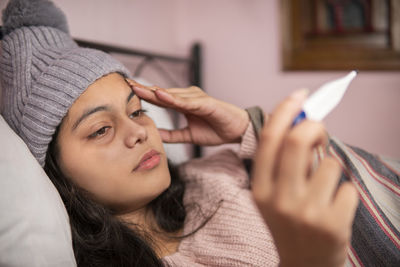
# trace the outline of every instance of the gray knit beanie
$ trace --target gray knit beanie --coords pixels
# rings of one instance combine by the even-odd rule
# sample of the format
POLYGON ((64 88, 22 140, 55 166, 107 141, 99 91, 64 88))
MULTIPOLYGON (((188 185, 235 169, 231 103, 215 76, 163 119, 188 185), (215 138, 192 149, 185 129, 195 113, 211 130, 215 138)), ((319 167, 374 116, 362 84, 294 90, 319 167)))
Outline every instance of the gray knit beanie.
POLYGON ((3 13, 3 38, 1 42, 0 69, 0 79, 2 91, 2 109, 1 113, 10 126, 24 141, 42 167, 44 166, 46 153, 49 144, 56 129, 74 102, 90 84, 105 75, 116 71, 126 77, 130 76, 129 72, 124 66, 107 54, 97 50, 78 47, 69 35, 65 15, 53 3, 47 0, 11 0, 3 13))

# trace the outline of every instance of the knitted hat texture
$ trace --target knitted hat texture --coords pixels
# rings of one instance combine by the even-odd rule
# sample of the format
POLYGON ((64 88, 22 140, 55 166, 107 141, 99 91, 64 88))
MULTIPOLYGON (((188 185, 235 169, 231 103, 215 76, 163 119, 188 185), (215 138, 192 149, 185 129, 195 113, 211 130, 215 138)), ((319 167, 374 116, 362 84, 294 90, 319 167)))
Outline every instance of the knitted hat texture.
POLYGON ((130 73, 124 66, 109 55, 97 50, 79 47, 72 39, 69 34, 65 16, 52 2, 45 0, 11 0, 3 13, 3 38, 1 42, 0 61, 0 79, 2 91, 2 115, 13 130, 22 138, 41 166, 44 166, 46 153, 53 134, 73 103, 84 91, 89 85, 106 74, 117 72, 125 77, 129 77, 130 73))

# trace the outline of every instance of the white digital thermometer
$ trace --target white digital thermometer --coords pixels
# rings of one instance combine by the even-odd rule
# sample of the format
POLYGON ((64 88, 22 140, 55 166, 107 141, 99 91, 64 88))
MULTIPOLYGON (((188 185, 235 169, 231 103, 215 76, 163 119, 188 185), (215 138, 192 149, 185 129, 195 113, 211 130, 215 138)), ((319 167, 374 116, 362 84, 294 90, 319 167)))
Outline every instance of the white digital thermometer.
POLYGON ((316 121, 320 121, 335 108, 342 98, 352 80, 354 79, 357 74, 357 71, 352 71, 344 77, 328 82, 323 85, 306 100, 303 106, 302 110, 297 117, 293 120, 293 126, 299 123, 306 118, 312 120, 316 121))

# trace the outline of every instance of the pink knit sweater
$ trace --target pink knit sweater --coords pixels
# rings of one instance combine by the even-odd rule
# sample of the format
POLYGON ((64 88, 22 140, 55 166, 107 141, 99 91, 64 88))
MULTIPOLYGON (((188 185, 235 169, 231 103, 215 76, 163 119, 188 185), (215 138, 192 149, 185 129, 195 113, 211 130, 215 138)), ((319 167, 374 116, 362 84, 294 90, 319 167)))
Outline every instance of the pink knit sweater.
POLYGON ((186 183, 186 191, 184 199, 188 212, 184 228, 184 234, 188 234, 199 227, 204 222, 205 218, 211 218, 197 232, 182 240, 176 253, 163 258, 164 262, 172 266, 278 266, 279 260, 272 237, 252 200, 251 192, 249 188, 249 179, 241 159, 245 157, 251 157, 254 153, 257 144, 253 126, 250 124, 244 135, 239 154, 228 149, 208 157, 192 160, 181 166, 181 174, 186 183))

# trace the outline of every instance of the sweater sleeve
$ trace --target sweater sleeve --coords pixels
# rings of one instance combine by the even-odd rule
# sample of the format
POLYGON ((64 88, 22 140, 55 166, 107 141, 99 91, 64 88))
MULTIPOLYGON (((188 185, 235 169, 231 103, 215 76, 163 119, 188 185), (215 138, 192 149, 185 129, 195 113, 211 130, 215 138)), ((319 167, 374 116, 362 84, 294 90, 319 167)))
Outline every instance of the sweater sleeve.
POLYGON ((250 118, 250 122, 243 136, 242 135, 242 140, 240 145, 239 156, 244 159, 252 159, 254 155, 257 148, 258 142, 258 135, 263 126, 264 122, 264 113, 260 107, 252 107, 247 109, 246 110, 250 118))

